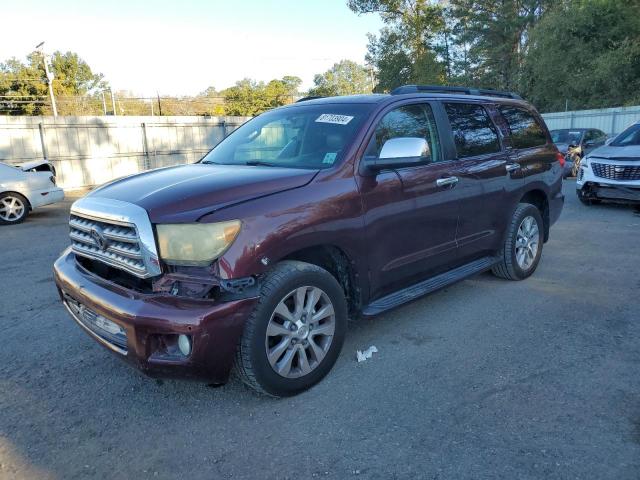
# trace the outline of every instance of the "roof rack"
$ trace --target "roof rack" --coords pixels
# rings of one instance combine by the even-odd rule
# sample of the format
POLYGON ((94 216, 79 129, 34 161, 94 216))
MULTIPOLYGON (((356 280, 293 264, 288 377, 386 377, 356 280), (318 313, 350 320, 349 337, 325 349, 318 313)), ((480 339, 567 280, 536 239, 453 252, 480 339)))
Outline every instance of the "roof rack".
POLYGON ((522 97, 517 94, 512 92, 500 91, 489 89, 480 89, 465 87, 450 86, 430 85, 406 85, 397 88, 391 91, 391 95, 396 95, 414 93, 433 93, 456 94, 490 96, 517 99, 522 99, 522 97))
POLYGON ((322 96, 308 96, 299 99, 294 103, 298 103, 311 100, 322 98, 325 98, 322 96))

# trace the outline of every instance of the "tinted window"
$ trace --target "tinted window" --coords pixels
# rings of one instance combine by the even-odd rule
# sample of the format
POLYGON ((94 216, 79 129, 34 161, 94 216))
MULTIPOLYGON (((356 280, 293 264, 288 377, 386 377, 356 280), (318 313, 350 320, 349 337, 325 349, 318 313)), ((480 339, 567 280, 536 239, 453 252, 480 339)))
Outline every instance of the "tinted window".
POLYGON ((203 163, 227 164, 229 165, 258 163, 262 162, 275 167, 312 168, 327 168, 340 161, 345 154, 363 120, 369 115, 370 106, 345 104, 307 105, 303 104, 271 111, 258 116, 244 124, 225 139, 203 158, 203 163))
POLYGON ((609 145, 618 146, 632 146, 640 145, 640 124, 635 124, 630 127, 617 136, 613 142, 609 145))
POLYGON ((427 104, 421 104, 417 105, 408 105, 397 108, 387 113, 382 119, 378 125, 366 151, 365 156, 372 157, 378 157, 383 146, 386 141, 393 138, 407 138, 409 137, 425 139, 429 145, 430 155, 425 157, 425 161, 437 161, 439 158, 439 144, 436 126, 431 107, 427 104))
POLYGON ((591 142, 602 142, 606 139, 606 135, 601 131, 597 130, 589 130, 585 135, 584 141, 586 142, 590 141, 591 142))
POLYGON ((445 109, 449 118, 456 147, 458 158, 468 157, 491 153, 499 152, 501 148, 496 128, 482 105, 455 103, 446 103, 445 109))
POLYGON ((499 110, 507 122, 510 132, 512 147, 518 149, 528 148, 546 144, 546 138, 543 129, 531 113, 526 110, 520 108, 507 106, 501 106, 499 110))
POLYGON ((552 138, 552 142, 556 143, 579 144, 582 136, 582 131, 576 130, 552 130, 550 133, 552 138))

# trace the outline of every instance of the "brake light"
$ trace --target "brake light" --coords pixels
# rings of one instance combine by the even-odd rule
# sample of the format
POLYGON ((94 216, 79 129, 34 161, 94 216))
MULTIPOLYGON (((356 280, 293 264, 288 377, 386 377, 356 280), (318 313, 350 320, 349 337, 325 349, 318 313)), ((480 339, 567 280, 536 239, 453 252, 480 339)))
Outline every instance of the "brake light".
POLYGON ((558 161, 561 167, 564 168, 565 164, 565 157, 561 152, 557 151, 556 154, 556 158, 558 161))

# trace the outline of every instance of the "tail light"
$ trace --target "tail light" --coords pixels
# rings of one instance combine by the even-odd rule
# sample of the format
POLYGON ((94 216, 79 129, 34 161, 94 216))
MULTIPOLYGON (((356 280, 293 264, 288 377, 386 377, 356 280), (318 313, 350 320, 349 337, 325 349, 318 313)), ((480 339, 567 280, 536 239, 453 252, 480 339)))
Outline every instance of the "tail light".
POLYGON ((561 167, 564 168, 565 164, 565 156, 559 151, 557 151, 556 154, 556 158, 558 161, 561 167))

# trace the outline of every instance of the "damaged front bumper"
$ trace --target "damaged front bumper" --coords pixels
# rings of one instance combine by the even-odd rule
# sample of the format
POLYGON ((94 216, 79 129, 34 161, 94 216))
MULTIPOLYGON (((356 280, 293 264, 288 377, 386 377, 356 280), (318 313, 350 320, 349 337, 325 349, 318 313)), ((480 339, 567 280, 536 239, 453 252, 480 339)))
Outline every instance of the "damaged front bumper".
POLYGON ((580 191, 583 197, 587 199, 599 199, 617 202, 632 203, 640 203, 640 186, 627 186, 622 184, 618 184, 597 182, 585 182, 580 191))
POLYGON ((76 260, 74 253, 67 249, 54 265, 54 278, 62 300, 74 320, 93 338, 108 349, 149 375, 200 379, 215 383, 224 383, 228 378, 244 323, 256 304, 257 298, 253 296, 244 296, 229 300, 188 298, 167 293, 140 293, 104 279, 83 268, 76 260), (180 334, 189 338, 191 347, 188 355, 183 355, 177 345, 180 334))

